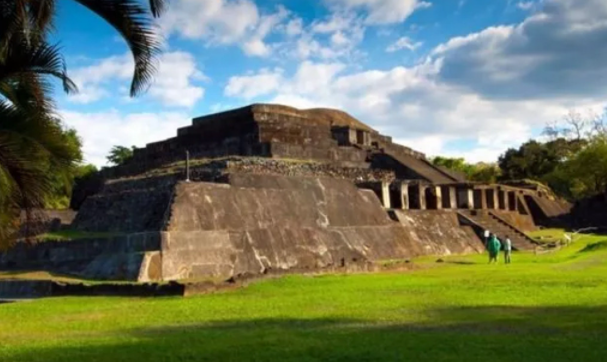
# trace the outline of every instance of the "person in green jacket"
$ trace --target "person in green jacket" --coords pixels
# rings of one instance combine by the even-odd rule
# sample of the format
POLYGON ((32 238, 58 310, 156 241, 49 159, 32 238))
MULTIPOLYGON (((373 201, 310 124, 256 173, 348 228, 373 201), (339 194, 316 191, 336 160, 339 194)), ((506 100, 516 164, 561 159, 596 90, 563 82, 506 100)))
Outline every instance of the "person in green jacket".
POLYGON ((495 234, 492 234, 489 239, 489 241, 487 247, 489 254, 489 263, 493 262, 497 263, 497 259, 501 248, 501 244, 495 234))

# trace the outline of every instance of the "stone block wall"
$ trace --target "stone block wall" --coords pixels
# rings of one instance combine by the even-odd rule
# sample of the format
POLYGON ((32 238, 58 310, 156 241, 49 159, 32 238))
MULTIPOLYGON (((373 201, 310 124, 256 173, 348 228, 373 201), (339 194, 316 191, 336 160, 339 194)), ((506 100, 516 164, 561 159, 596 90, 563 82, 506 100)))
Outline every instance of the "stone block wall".
POLYGON ((103 170, 103 179, 110 179, 137 175, 185 159, 186 149, 190 154, 191 159, 212 158, 230 156, 250 156, 313 160, 325 162, 365 163, 372 148, 398 157, 407 156, 422 159, 424 155, 409 148, 392 143, 392 139, 379 133, 345 113, 340 111, 324 109, 302 110, 284 106, 259 104, 208 116, 195 118, 192 125, 178 130, 177 136, 166 140, 148 144, 145 148, 135 150, 133 158, 127 164, 103 170))
POLYGON ((350 181, 327 178, 299 178, 246 174, 230 174, 229 184, 223 185, 204 183, 179 183, 176 188, 176 194, 163 244, 162 262, 164 279, 176 279, 206 276, 217 278, 240 274, 257 274, 280 270, 311 270, 363 262, 407 258, 430 254, 439 255, 482 251, 482 245, 474 233, 459 226, 456 213, 416 212, 413 221, 394 222, 388 215, 372 191, 356 189, 350 181))
POLYGON ((170 176, 146 178, 140 179, 126 179, 107 182, 101 192, 95 195, 89 196, 83 204, 73 223, 73 228, 78 231, 95 232, 130 233, 149 231, 158 231, 162 230, 171 200, 174 185, 177 180, 175 174, 170 176))
POLYGON ((246 273, 258 274, 268 270, 310 270, 366 261, 370 258, 389 258, 410 252, 397 241, 404 237, 404 230, 390 220, 373 194, 358 190, 350 181, 327 178, 297 178, 244 174, 232 174, 229 185, 202 183, 178 183, 163 248, 163 276, 167 279, 208 276, 217 278, 246 273))
POLYGON ((460 224, 457 212, 453 210, 415 210, 401 211, 394 211, 399 221, 408 232, 407 236, 411 244, 417 245, 419 255, 447 255, 460 254, 479 253, 484 251, 483 243, 478 237, 472 228, 460 224))
POLYGON ((19 243, 7 252, 0 254, 0 270, 41 270, 78 276, 89 279, 132 280, 148 280, 161 279, 158 256, 161 246, 161 232, 150 232, 68 241, 46 241, 35 244, 19 243))
POLYGON ((453 215, 421 210, 400 215, 397 220, 391 219, 374 192, 357 188, 352 181, 346 179, 317 177, 293 177, 247 173, 230 173, 225 180, 226 184, 198 182, 184 182, 168 176, 145 179, 127 179, 106 184, 102 193, 86 202, 75 222, 82 230, 124 232, 113 237, 41 244, 30 249, 24 244, 0 257, 0 267, 34 267, 99 279, 154 280, 170 280, 186 278, 227 278, 237 275, 342 268, 361 268, 373 261, 410 258, 430 254, 440 255, 478 251, 477 239, 459 226, 453 215))
POLYGON ((76 216, 76 212, 70 209, 62 210, 55 210, 37 209, 31 211, 28 216, 25 212, 21 212, 20 221, 21 224, 18 237, 26 237, 38 235, 50 232, 60 231, 70 226, 76 216))

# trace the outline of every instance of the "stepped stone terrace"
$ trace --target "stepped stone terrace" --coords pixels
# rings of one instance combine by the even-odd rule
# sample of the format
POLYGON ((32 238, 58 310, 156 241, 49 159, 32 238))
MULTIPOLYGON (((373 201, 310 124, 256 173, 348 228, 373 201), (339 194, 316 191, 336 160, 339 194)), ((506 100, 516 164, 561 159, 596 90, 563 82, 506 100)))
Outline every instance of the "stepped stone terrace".
POLYGON ((365 270, 376 261, 406 259, 422 255, 440 255, 482 252, 484 247, 480 236, 484 229, 492 229, 500 237, 511 236, 515 249, 532 249, 535 243, 523 233, 567 212, 568 206, 545 191, 513 185, 488 185, 469 182, 460 175, 433 165, 424 154, 401 145, 344 112, 327 109, 300 110, 280 105, 256 104, 247 107, 193 119, 192 125, 178 130, 176 136, 135 150, 133 158, 123 165, 102 170, 90 183, 74 191, 72 206, 78 211, 70 228, 81 233, 112 233, 106 238, 37 245, 32 250, 24 244, 0 256, 0 269, 18 265, 96 278, 145 281, 196 278, 228 278, 239 275, 312 270, 365 270))
POLYGON ((218 174, 241 172, 288 175, 337 177, 350 179, 360 187, 374 190, 385 208, 416 209, 490 209, 529 213, 536 212, 544 218, 554 217, 567 212, 567 205, 553 205, 554 196, 546 191, 533 190, 521 185, 484 185, 466 181, 464 176, 433 165, 423 153, 393 142, 391 137, 383 135, 345 112, 331 109, 319 109, 301 110, 281 105, 255 104, 246 107, 210 115, 194 118, 191 126, 178 129, 176 137, 153 143, 134 151, 134 157, 126 164, 105 171, 105 179, 133 176, 164 168, 182 170, 187 151, 192 161, 192 179, 200 181, 216 181, 222 179, 218 174))

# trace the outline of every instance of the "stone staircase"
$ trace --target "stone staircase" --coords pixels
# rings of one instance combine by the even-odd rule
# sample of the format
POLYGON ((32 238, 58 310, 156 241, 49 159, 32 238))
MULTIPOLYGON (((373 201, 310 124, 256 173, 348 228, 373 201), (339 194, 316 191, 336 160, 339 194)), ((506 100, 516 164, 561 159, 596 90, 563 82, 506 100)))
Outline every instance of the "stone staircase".
POLYGON ((458 211, 462 217, 484 230, 488 230, 496 235, 500 241, 505 240, 507 235, 510 239, 514 250, 533 250, 537 245, 537 243, 523 232, 505 221, 489 211, 476 210, 458 211))

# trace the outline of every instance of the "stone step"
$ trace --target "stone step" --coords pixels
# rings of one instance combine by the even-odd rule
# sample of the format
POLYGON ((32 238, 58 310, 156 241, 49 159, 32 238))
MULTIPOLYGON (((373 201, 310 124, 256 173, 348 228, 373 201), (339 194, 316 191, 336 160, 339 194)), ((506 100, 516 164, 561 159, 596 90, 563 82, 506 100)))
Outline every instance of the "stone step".
POLYGON ((476 211, 470 211, 464 215, 469 218, 485 229, 493 233, 501 240, 505 240, 506 236, 511 240, 513 248, 517 250, 532 250, 535 246, 527 236, 519 230, 503 222, 492 215, 484 213, 479 213, 476 211))

